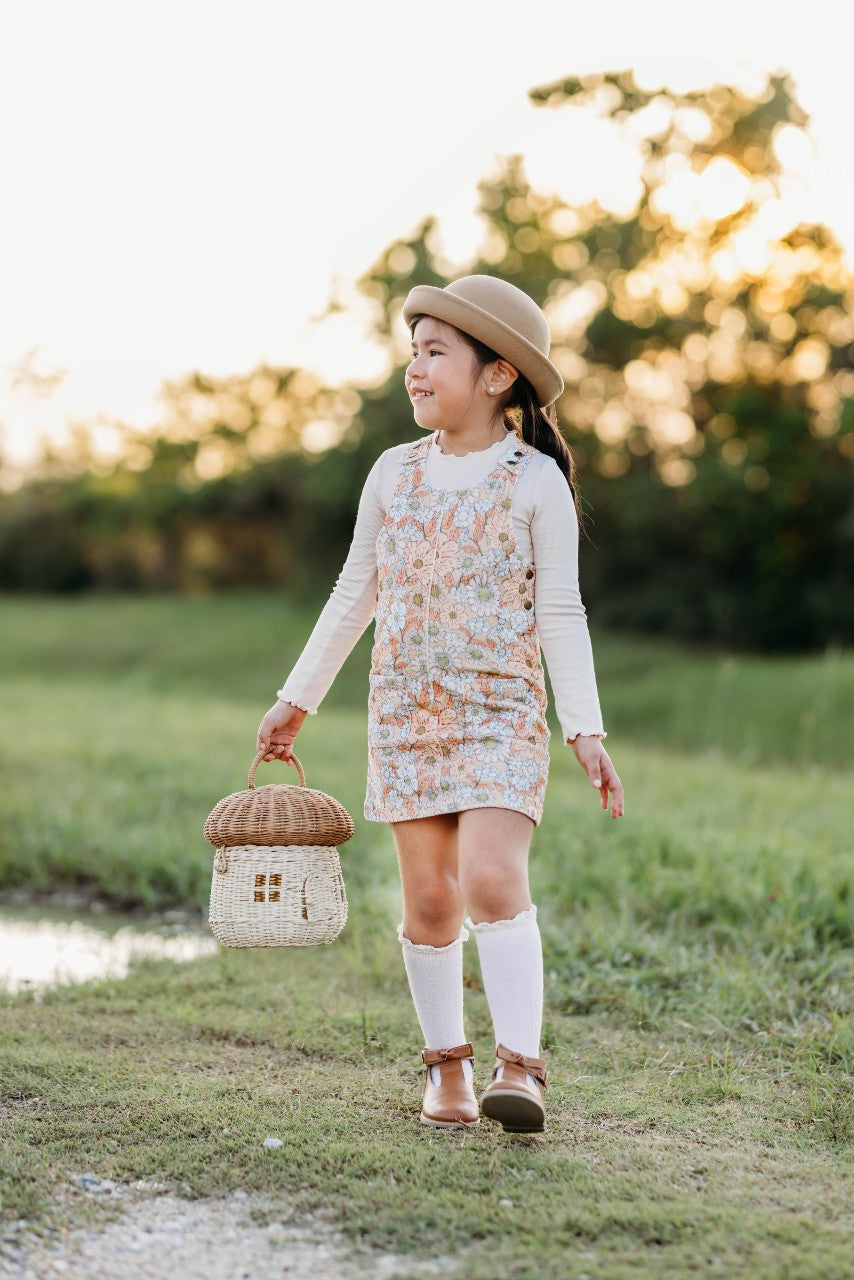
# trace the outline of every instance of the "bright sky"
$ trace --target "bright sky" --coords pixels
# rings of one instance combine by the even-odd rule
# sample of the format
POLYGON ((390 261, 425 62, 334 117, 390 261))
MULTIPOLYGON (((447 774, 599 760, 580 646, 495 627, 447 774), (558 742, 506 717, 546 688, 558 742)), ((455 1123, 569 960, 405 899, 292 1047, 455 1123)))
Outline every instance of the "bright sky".
POLYGON ((813 148, 792 150, 803 213, 829 224, 854 256, 854 192, 850 175, 850 41, 840 0, 815 0, 808 6, 783 0, 590 4, 545 0, 403 4, 398 0, 298 5, 286 0, 29 0, 0 7, 0 436, 5 454, 22 464, 45 435, 61 440, 70 422, 113 417, 141 427, 158 418, 160 382, 196 369, 212 375, 247 372, 259 362, 314 365, 333 381, 372 374, 377 364, 351 324, 319 339, 311 318, 324 309, 334 279, 353 279, 390 243, 432 212, 444 218, 448 248, 461 261, 474 246, 476 185, 499 154, 527 153, 531 180, 577 198, 632 182, 628 155, 562 114, 533 109, 525 97, 530 87, 568 74, 635 67, 650 87, 670 80, 685 88, 785 67, 812 119, 813 148))

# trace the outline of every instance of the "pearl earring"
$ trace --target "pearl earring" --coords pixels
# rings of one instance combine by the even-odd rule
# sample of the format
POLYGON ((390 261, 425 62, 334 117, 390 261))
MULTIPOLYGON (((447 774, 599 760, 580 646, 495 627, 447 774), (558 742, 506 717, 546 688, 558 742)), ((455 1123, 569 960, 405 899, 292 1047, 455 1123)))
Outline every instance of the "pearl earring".
POLYGON ((492 386, 489 387, 489 392, 490 394, 494 394, 495 388, 492 386))

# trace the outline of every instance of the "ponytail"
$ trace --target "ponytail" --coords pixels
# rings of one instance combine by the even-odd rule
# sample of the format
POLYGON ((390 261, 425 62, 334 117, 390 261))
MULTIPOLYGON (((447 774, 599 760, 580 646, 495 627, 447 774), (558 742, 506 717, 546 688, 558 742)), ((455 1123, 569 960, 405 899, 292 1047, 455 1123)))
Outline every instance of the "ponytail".
POLYGON ((567 480, 576 507, 578 507, 575 464, 571 452, 558 427, 554 404, 546 410, 540 407, 536 393, 528 380, 520 374, 515 381, 508 401, 504 410, 505 423, 517 433, 527 443, 536 449, 552 457, 567 480))

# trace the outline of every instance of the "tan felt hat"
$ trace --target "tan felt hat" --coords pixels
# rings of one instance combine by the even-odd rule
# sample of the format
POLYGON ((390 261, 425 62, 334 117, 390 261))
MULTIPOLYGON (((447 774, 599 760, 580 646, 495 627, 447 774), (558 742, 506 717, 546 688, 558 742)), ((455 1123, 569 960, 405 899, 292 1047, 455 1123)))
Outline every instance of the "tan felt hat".
POLYGON ((562 376, 548 358, 550 339, 548 323, 542 310, 528 295, 514 285, 499 278, 485 275, 469 275, 452 282, 444 288, 424 285, 414 287, 408 295, 403 308, 404 321, 409 325, 416 316, 427 315, 447 323, 485 344, 515 367, 534 387, 541 406, 546 407, 558 398, 564 387, 562 376))

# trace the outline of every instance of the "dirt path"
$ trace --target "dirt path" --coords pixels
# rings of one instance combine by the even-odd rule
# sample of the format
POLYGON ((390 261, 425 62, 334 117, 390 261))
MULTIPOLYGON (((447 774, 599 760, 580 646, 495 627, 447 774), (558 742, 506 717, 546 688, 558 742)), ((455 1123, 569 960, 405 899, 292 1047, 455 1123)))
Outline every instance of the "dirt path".
POLYGON ((111 1201, 123 1200, 122 1217, 95 1225, 41 1239, 28 1232, 23 1222, 6 1228, 0 1241, 0 1276, 29 1280, 195 1280, 282 1280, 291 1276, 319 1280, 354 1280, 358 1277, 374 1280, 401 1280, 454 1274, 447 1258, 420 1265, 398 1256, 351 1248, 323 1214, 293 1216, 286 1201, 237 1191, 225 1199, 189 1201, 142 1183, 126 1186, 91 1179, 88 1187, 81 1178, 74 1190, 111 1201))

